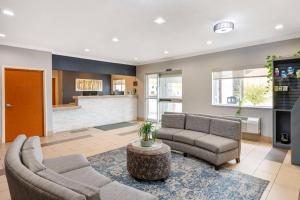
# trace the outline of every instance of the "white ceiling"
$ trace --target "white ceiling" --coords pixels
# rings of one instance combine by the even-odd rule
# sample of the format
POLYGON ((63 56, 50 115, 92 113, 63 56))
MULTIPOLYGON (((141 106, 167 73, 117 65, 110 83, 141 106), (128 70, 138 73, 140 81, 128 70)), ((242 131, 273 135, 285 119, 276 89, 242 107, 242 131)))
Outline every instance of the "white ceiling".
POLYGON ((15 16, 11 17, 0 14, 0 33, 6 34, 6 38, 0 38, 0 44, 52 51, 53 53, 107 61, 132 64, 136 65, 213 52, 292 38, 300 37, 300 0, 46 0, 0 0, 0 8, 14 10, 15 16), (230 20, 235 22, 235 31, 225 34, 215 34, 212 29, 213 25, 222 20, 230 20), (158 17, 163 17, 167 22, 161 25, 153 23, 153 20, 158 17), (285 29, 279 30, 273 29, 276 24, 283 24, 285 29), (114 37, 118 37, 120 41, 116 43, 110 40, 114 37), (212 46, 205 43, 209 40, 213 41, 212 46), (91 52, 84 52, 85 48, 89 48, 91 52), (169 54, 164 54, 164 50, 168 50, 169 54), (138 57, 138 61, 134 61, 134 57, 138 57))

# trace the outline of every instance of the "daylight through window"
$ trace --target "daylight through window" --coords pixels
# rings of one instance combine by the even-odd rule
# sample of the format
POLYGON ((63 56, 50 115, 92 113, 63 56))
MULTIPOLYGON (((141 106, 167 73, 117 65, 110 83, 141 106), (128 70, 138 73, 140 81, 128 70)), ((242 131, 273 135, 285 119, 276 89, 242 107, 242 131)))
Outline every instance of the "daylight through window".
POLYGON ((253 69, 248 69, 229 71, 222 71, 212 72, 212 105, 229 105, 236 106, 240 105, 247 107, 272 107, 272 92, 267 89, 268 84, 267 71, 265 68, 257 68, 253 69))

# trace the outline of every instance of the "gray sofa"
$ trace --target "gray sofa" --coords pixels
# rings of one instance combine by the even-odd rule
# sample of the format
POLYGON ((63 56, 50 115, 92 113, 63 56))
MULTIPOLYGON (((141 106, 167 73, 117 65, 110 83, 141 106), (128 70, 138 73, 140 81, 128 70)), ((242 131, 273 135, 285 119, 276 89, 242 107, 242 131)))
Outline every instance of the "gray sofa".
POLYGON ((166 113, 162 115, 161 127, 157 132, 157 137, 170 146, 173 150, 182 151, 186 157, 189 154, 204 160, 214 165, 217 171, 221 165, 231 160, 236 159, 236 162, 240 162, 241 138, 241 121, 237 119, 227 118, 196 114, 178 113, 166 113))
POLYGON ((90 165, 86 158, 81 155, 70 155, 51 159, 43 160, 42 150, 41 149, 39 137, 31 137, 27 139, 25 135, 19 135, 10 146, 6 154, 5 161, 5 170, 11 196, 11 200, 101 200, 115 200, 119 199, 126 200, 155 200, 158 198, 152 195, 119 183, 108 178, 96 172, 90 165))

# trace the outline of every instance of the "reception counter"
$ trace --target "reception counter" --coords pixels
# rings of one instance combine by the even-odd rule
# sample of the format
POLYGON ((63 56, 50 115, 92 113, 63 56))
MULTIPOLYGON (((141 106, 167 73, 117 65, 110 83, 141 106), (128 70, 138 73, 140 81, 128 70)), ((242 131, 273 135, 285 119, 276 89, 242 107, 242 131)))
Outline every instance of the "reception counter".
POLYGON ((61 106, 57 106, 53 108, 53 133, 64 131, 74 130, 79 129, 104 125, 137 120, 137 97, 133 95, 105 95, 103 96, 77 96, 73 97, 75 101, 75 105, 61 106))

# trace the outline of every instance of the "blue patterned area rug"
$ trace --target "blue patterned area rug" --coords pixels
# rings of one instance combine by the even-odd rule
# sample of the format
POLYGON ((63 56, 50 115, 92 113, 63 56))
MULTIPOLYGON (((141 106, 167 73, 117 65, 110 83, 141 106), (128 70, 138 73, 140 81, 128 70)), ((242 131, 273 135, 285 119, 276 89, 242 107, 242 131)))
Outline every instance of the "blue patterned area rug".
POLYGON ((88 158, 91 163, 92 167, 102 174, 112 179, 146 192, 148 192, 158 197, 162 200, 183 200, 187 199, 192 200, 259 200, 261 197, 269 182, 265 180, 248 175, 242 173, 234 170, 222 169, 215 171, 213 166, 210 165, 203 161, 194 158, 184 157, 180 154, 174 153, 172 151, 172 161, 170 177, 164 182, 158 181, 137 181, 128 174, 126 166, 126 148, 125 147, 118 149, 93 156, 88 158))

